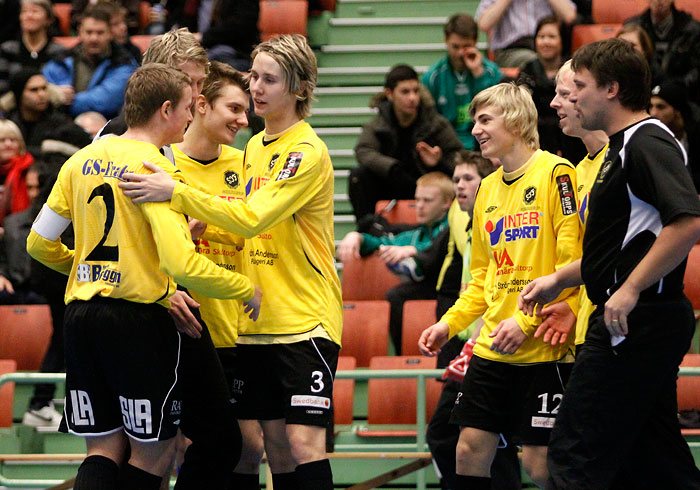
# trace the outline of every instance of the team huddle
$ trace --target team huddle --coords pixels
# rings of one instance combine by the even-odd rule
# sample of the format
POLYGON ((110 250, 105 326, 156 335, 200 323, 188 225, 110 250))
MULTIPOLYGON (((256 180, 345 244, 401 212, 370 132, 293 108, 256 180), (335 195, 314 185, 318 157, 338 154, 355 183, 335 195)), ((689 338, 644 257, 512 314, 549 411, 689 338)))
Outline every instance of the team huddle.
MULTIPOLYGON (((113 133, 76 152, 66 163, 27 240, 28 251, 35 259, 69 276, 66 294, 66 406, 61 430, 85 437, 88 452, 75 480, 75 489, 157 489, 170 473, 177 448, 186 448, 175 488, 259 489, 259 464, 265 451, 276 489, 333 489, 326 443, 342 329, 342 298, 334 261, 333 168, 327 147, 306 121, 317 77, 316 58, 303 36, 281 36, 256 46, 249 78, 222 63, 210 62, 192 35, 184 29, 157 36, 127 84, 122 121, 112 121, 102 133, 113 133), (240 151, 230 147, 238 131, 248 125, 249 97, 266 126, 240 151), (72 223, 76 234, 74 251, 61 244, 60 235, 72 223)), ((503 166, 482 180, 472 204, 468 286, 440 321, 423 332, 418 344, 424 355, 437 355, 445 342, 481 317, 483 321, 450 418, 461 429, 455 454, 457 489, 492 489, 492 465, 500 442, 523 445, 522 463, 536 485, 552 489, 659 488, 700 488, 700 476, 676 420, 675 383, 678 366, 693 334, 693 310, 681 289, 686 255, 700 236, 700 204, 685 165, 685 154, 669 130, 647 114, 650 75, 646 61, 625 41, 611 40, 585 46, 559 71, 554 106, 565 134, 582 139, 589 154, 578 166, 539 148, 536 108, 527 89, 503 83, 481 91, 471 102, 472 133, 484 157, 499 160, 503 166)))

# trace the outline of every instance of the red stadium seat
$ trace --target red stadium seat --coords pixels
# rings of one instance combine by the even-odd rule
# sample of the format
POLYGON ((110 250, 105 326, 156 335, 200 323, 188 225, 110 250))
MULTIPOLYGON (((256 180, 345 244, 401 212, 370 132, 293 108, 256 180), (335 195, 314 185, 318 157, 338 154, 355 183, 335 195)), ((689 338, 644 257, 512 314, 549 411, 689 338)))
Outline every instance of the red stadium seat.
MULTIPOLYGON (((14 397, 14 383, 7 383, 0 387, 0 427, 12 427, 12 417, 14 397)), ((15 372, 17 367, 16 361, 11 359, 2 359, 0 362, 0 375, 15 372)))
POLYGON ((135 35, 130 37, 130 41, 139 49, 142 54, 147 50, 150 45, 151 41, 155 36, 153 35, 135 35))
POLYGON ((437 300, 409 300, 404 303, 403 310, 402 339, 402 355, 420 355, 417 344, 417 342, 422 332, 428 327, 436 322, 436 317, 435 315, 437 300))
POLYGON ((520 68, 516 67, 501 67, 500 70, 501 73, 504 78, 509 79, 515 80, 519 77, 520 68))
POLYGON ((38 370, 42 361, 52 334, 52 319, 48 305, 5 305, 0 307, 0 359, 14 359, 17 363, 17 369, 22 371, 27 370, 38 370))
POLYGON ((358 259, 352 259, 343 263, 342 280, 342 293, 344 301, 377 300, 383 300, 388 290, 400 283, 400 279, 387 268, 383 261, 373 254, 367 257, 358 259))
POLYGON ((261 39, 263 41, 282 34, 299 34, 306 35, 307 31, 308 3, 306 0, 261 0, 258 25, 261 39))
POLYGON ((622 24, 616 23, 612 23, 608 24, 582 25, 574 25, 572 32, 572 40, 571 47, 573 53, 581 46, 597 41, 615 37, 622 27, 622 24))
POLYGON ((151 23, 150 19, 151 11, 152 7, 150 2, 146 1, 140 1, 139 4, 139 31, 143 32, 146 27, 151 23))
POLYGON ((79 36, 57 36, 52 38, 53 41, 69 49, 71 49, 77 45, 80 41, 79 36))
POLYGON ((71 16, 72 6, 70 2, 66 3, 54 3, 53 6, 54 15, 58 21, 60 31, 63 36, 70 36, 71 32, 71 16))
POLYGON ((341 356, 353 356, 356 360, 357 366, 368 367, 372 357, 386 355, 388 351, 389 333, 389 321, 390 307, 388 301, 381 300, 377 301, 357 301, 344 303, 344 324, 341 343, 342 343, 341 356))
MULTIPOLYGON (((679 376, 677 382, 678 410, 700 410, 700 376, 679 376)), ((700 367, 700 354, 686 354, 681 364, 682 367, 700 367)))
POLYGON ((415 200, 379 200, 375 207, 375 213, 385 218, 389 223, 394 224, 400 223, 407 224, 417 224, 417 221, 415 207, 415 200))
MULTIPOLYGON (((352 424, 353 420, 353 409, 355 380, 351 379, 344 379, 340 380, 336 379, 334 383, 333 396, 334 418, 334 424, 352 424)), ((351 371, 355 369, 356 365, 356 358, 347 356, 340 356, 338 360, 337 371, 351 371)))
POLYGON ((700 245, 694 245, 689 253, 684 279, 684 292, 691 302, 693 306, 694 310, 700 310, 700 245))
POLYGON ((675 5, 676 9, 684 11, 692 15, 696 21, 700 21, 700 1, 696 0, 675 0, 675 5))
MULTIPOLYGON (((641 13, 649 7, 648 0, 593 0, 592 5, 592 15, 593 19, 596 24, 623 23, 628 19, 641 13)), ((697 0, 689 0, 692 2, 697 0)), ((676 0, 677 5, 679 0, 676 0)))

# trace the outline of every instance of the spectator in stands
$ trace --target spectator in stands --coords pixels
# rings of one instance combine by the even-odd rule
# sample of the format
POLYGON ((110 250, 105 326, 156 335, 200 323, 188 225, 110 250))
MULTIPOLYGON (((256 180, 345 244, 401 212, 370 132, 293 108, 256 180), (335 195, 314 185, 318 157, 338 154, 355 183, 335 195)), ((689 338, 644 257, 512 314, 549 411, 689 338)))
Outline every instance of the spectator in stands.
POLYGON ((496 63, 502 67, 515 67, 522 68, 527 62, 537 58, 534 49, 534 37, 536 28, 540 19, 554 15, 564 23, 569 24, 573 23, 576 17, 576 5, 570 0, 534 0, 529 2, 517 0, 481 0, 477 9, 476 16, 479 28, 489 33, 490 43, 490 49, 496 53, 496 63))
POLYGON ((64 98, 64 102, 73 116, 92 110, 99 112, 108 118, 117 114, 122 105, 127 80, 137 67, 136 61, 124 48, 113 42, 110 27, 110 14, 100 5, 91 5, 85 10, 79 30, 80 43, 65 57, 48 63, 44 68, 43 72, 48 82, 59 86, 64 98))
MULTIPOLYGON (((65 125, 75 125, 68 116, 55 108, 50 101, 48 84, 43 74, 35 69, 25 69, 12 76, 10 80, 10 87, 17 102, 15 109, 8 113, 7 118, 15 123, 22 133, 28 152, 35 156, 40 154, 42 142, 46 139, 55 138, 56 133, 65 125)), ((86 134, 80 146, 81 147, 90 143, 90 139, 86 134)))
POLYGON ((19 31, 18 20, 20 9, 20 4, 19 0, 5 0, 0 3, 0 19, 2 19, 0 26, 0 43, 17 38, 19 31))
POLYGON ((8 79, 23 68, 30 68, 41 69, 49 61, 64 56, 67 50, 63 47, 52 41, 49 29, 54 20, 53 6, 49 0, 23 0, 19 18, 19 23, 21 30, 17 37, 6 41, 0 44, 0 96, 9 90, 8 79))
MULTIPOLYGON (((140 0, 118 0, 121 5, 126 9, 126 19, 128 30, 130 34, 137 34, 140 26, 140 10, 139 6, 140 0)), ((98 0, 71 0, 71 25, 74 30, 78 31, 85 11, 92 5, 98 3, 98 0)))
POLYGON ((93 138, 97 135, 102 128, 108 123, 107 119, 99 113, 94 111, 90 111, 76 116, 74 122, 83 129, 93 138))
POLYGON ((110 13, 110 28, 113 41, 117 44, 123 47, 128 51, 139 65, 142 58, 141 50, 130 41, 129 31, 127 23, 127 18, 128 10, 120 4, 112 0, 100 0, 99 4, 105 8, 110 13))
POLYGON ((450 177, 452 173, 451 164, 455 154, 462 146, 457 134, 448 121, 434 110, 432 98, 427 92, 422 93, 417 74, 409 65, 397 65, 387 74, 384 91, 373 98, 370 105, 378 108, 378 113, 363 129, 355 148, 355 153, 359 166, 350 171, 349 196, 357 219, 374 213, 376 202, 381 199, 413 199, 415 192, 417 178, 429 172, 439 171, 450 177))
POLYGON ((250 55, 254 46, 259 43, 259 33, 257 28, 259 13, 259 0, 239 0, 234 2, 229 0, 217 0, 214 5, 209 28, 205 31, 202 37, 202 44, 208 52, 209 59, 223 62, 228 64, 240 71, 247 72, 250 68, 250 55))
POLYGON ((447 211, 450 207, 454 198, 454 191, 449 177, 440 172, 432 172, 422 176, 417 180, 415 194, 418 227, 395 235, 391 234, 379 237, 364 233, 349 232, 338 247, 338 256, 343 262, 376 252, 391 270, 401 276, 404 282, 388 291, 386 296, 391 305, 390 316, 390 332, 397 354, 401 354, 401 334, 404 302, 413 299, 433 299, 437 296, 435 290, 437 274, 427 278, 413 259, 417 254, 430 246, 433 241, 447 228, 447 211))
POLYGON ((685 149, 688 159, 688 167, 696 188, 700 194, 700 111, 695 105, 688 101, 688 95, 682 83, 673 80, 663 82, 652 89, 649 114, 657 118, 667 126, 685 149))
POLYGON ((0 185, 3 189, 0 193, 0 226, 2 226, 6 216, 26 209, 30 203, 25 176, 28 168, 33 164, 34 160, 31 154, 27 153, 23 137, 16 124, 8 120, 0 120, 0 185))
POLYGON ((555 94, 555 78, 564 61, 563 26, 562 22, 552 15, 541 19, 537 25, 535 37, 535 46, 537 57, 525 64, 518 77, 518 83, 527 86, 531 93, 538 113, 538 131, 540 139, 540 148, 563 157, 572 162, 580 160, 587 153, 579 138, 572 138, 563 134, 559 128, 559 119, 555 110, 550 107, 550 103, 555 94))
POLYGON ((657 64, 655 58, 654 46, 648 33, 639 24, 625 24, 615 37, 623 39, 631 43, 637 51, 643 54, 650 66, 652 78, 652 86, 660 83, 664 78, 660 68, 657 64))
POLYGON ((676 9, 673 0, 649 0, 649 9, 637 16, 630 19, 625 23, 640 25, 649 35, 653 43, 655 52, 654 63, 658 67, 665 78, 676 79, 681 81, 685 85, 689 95, 696 103, 700 102, 700 23, 692 18, 690 14, 676 9))
POLYGON ((451 122, 465 149, 474 149, 476 145, 471 130, 473 124, 469 116, 469 105, 473 97, 483 89, 496 84, 501 80, 501 74, 497 65, 484 57, 476 46, 477 42, 478 30, 476 23, 470 15, 462 13, 451 16, 444 27, 445 43, 447 47, 447 56, 431 67, 424 75, 421 81, 429 90, 436 104, 436 110, 451 122))

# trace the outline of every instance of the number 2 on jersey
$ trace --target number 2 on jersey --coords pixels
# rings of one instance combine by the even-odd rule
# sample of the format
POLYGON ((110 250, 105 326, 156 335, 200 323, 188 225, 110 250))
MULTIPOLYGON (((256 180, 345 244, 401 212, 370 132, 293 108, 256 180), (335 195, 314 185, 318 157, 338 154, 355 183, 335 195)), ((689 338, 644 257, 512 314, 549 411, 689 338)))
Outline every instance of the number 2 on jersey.
POLYGON ((106 182, 94 188, 89 197, 87 203, 89 204, 98 196, 102 197, 106 210, 106 215, 104 229, 104 233, 100 241, 86 257, 85 261, 118 261, 119 257, 119 253, 118 246, 109 246, 103 245, 106 241, 114 221, 115 211, 115 202, 112 189, 106 182))

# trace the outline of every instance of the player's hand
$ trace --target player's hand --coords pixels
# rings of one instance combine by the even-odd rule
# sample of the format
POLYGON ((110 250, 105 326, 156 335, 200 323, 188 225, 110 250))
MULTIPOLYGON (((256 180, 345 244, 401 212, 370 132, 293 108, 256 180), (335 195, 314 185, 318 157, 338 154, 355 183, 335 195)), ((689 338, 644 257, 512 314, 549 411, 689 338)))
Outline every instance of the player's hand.
POLYGON ((447 342, 449 335, 449 325, 445 322, 438 322, 423 331, 418 341, 418 346, 421 353, 426 356, 433 357, 437 355, 440 351, 442 346, 447 342))
POLYGON ((500 322, 499 324, 489 336, 493 338, 491 350, 501 354, 507 355, 514 354, 527 338, 527 336, 522 330, 515 319, 511 318, 500 322))
POLYGON ((388 265, 393 265, 404 259, 417 255, 417 249, 413 246, 391 246, 381 245, 378 251, 378 257, 388 265))
POLYGON ((518 305, 519 309, 529 316, 533 316, 534 313, 540 315, 544 305, 551 302, 558 297, 562 290, 557 283, 554 273, 549 275, 540 277, 528 283, 518 297, 518 305))
POLYGON ((359 233, 354 231, 349 233, 348 233, 338 246, 337 253, 338 258, 343 262, 360 258, 360 248, 363 241, 363 236, 359 233))
POLYGON ((205 223, 195 218, 189 218, 189 226, 192 238, 195 240, 201 237, 204 233, 207 227, 207 223, 205 223))
POLYGON ((464 50, 463 59, 465 64, 467 68, 475 78, 481 77, 484 72, 483 61, 483 57, 480 51, 475 47, 469 47, 464 50))
POLYGON ((143 161, 144 167, 154 173, 150 174, 138 174, 129 172, 124 174, 125 182, 120 182, 119 186, 123 191, 126 196, 131 198, 134 203, 154 202, 167 201, 171 199, 176 183, 165 171, 157 165, 147 161, 143 161))
POLYGON ((544 307, 538 316, 542 316, 546 317, 542 324, 538 327, 533 336, 537 338, 544 334, 542 339, 544 343, 549 343, 553 346, 566 343, 570 333, 575 328, 576 322, 576 317, 568 304, 564 300, 544 307))
POLYGON ((623 284, 608 300, 605 304, 604 317, 605 324, 611 336, 624 336, 628 334, 628 326, 627 317, 631 310, 636 306, 640 293, 630 286, 623 284))
POLYGON ((262 293, 259 287, 255 286, 255 292, 253 298, 243 303, 244 307, 244 313, 246 314, 254 321, 258 320, 261 305, 262 293))
POLYGON ((196 339, 201 338, 202 327, 189 308, 199 308, 200 306, 196 301, 183 291, 177 290, 170 298, 171 306, 169 310, 169 314, 173 319, 176 327, 178 331, 196 339))
POLYGON ((10 294, 14 294, 14 289, 12 283, 9 279, 4 276, 0 275, 0 292, 5 291, 10 294))
POLYGON ((425 142, 421 141, 416 144, 416 149, 421 159, 426 166, 430 167, 434 167, 438 164, 442 157, 442 149, 438 146, 431 146, 425 142))

